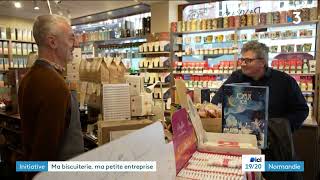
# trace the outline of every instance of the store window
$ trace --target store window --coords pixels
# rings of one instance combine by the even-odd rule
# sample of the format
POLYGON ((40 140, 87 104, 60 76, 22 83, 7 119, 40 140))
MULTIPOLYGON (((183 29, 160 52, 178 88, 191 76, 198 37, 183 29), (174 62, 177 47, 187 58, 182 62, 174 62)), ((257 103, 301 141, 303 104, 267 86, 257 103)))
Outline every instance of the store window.
POLYGON ((248 1, 227 1, 207 3, 202 4, 190 5, 186 7, 183 11, 183 21, 186 21, 194 19, 209 19, 228 16, 237 16, 250 13, 257 13, 277 11, 285 11, 298 9, 303 8, 308 8, 317 7, 317 0, 298 0, 266 1, 248 1))

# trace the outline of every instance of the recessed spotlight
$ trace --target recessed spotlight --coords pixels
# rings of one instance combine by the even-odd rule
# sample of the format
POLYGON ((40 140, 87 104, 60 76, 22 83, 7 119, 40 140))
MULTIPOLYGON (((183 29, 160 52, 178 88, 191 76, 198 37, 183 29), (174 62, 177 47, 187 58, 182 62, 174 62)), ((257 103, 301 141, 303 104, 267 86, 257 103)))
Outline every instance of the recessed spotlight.
POLYGON ((87 31, 82 31, 84 33, 87 31))
POLYGON ((34 0, 34 10, 39 10, 40 9, 36 0, 34 0))
POLYGON ((114 12, 110 11, 108 12, 106 13, 110 15, 114 12))
POLYGON ((141 6, 137 5, 133 7, 136 8, 136 9, 140 7, 141 6))
POLYGON ((90 27, 93 25, 89 24, 86 26, 90 27))
POLYGON ((91 19, 93 17, 91 16, 87 16, 88 19, 91 19))
POLYGON ((101 25, 104 23, 102 21, 98 23, 101 25))
POLYGON ((72 29, 76 29, 76 26, 72 26, 72 29))
POLYGON ((22 6, 20 2, 14 2, 15 9, 16 8, 21 8, 22 6))

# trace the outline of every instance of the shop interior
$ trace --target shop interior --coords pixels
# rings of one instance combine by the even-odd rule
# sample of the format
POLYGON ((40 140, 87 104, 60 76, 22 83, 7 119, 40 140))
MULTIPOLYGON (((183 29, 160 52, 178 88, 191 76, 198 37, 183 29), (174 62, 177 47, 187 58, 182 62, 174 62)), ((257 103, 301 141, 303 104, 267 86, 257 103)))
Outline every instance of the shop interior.
MULTIPOLYGON (((293 134, 294 147, 299 160, 304 161, 303 179, 320 179, 320 85, 320 55, 317 49, 320 45, 319 28, 320 9, 318 0, 249 1, 147 1, 141 0, 121 1, 74 1, 70 0, 46 1, 32 0, 34 1, 0 1, 0 166, 0 176, 22 179, 22 174, 15 172, 15 162, 20 160, 23 156, 21 141, 22 132, 17 99, 19 83, 32 64, 30 61, 32 53, 36 55, 38 49, 32 34, 33 20, 39 15, 52 13, 61 15, 69 19, 76 37, 76 47, 73 52, 73 61, 67 64, 64 78, 70 89, 78 91, 80 118, 85 146, 87 152, 109 143, 123 138, 156 122, 162 122, 165 143, 170 144, 175 138, 173 120, 188 114, 196 133, 196 138, 199 142, 201 137, 198 132, 217 133, 214 138, 230 139, 234 136, 223 135, 226 131, 222 104, 217 106, 210 103, 214 95, 230 75, 241 68, 241 49, 245 43, 254 40, 267 44, 269 51, 268 67, 287 73, 295 79, 309 107, 309 114, 302 127, 293 134), (195 114, 196 122, 192 120, 193 109, 195 114), (299 12, 298 18, 293 12, 299 12)), ((187 169, 202 170, 195 166, 187 167, 176 164, 174 175, 180 178, 194 178, 187 169)), ((251 137, 237 126, 236 132, 227 131, 238 135, 239 141, 249 142, 251 137)), ((202 151, 196 151, 189 161, 195 161, 205 155, 202 151)), ((250 175, 239 172, 237 176, 248 180, 251 176, 262 177, 259 173, 250 175)), ((260 154, 256 143, 250 152, 260 154)), ((239 147, 239 153, 245 152, 244 147, 239 147)))

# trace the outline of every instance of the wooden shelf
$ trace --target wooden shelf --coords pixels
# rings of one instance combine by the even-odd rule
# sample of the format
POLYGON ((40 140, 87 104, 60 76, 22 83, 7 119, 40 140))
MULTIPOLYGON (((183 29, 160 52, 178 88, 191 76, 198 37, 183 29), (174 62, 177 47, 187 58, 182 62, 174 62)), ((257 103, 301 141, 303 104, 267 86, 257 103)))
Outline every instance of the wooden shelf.
POLYGON ((209 56, 213 57, 217 56, 230 55, 234 55, 239 53, 237 51, 236 53, 232 53, 222 54, 194 54, 184 55, 178 56, 175 54, 177 57, 181 57, 192 56, 209 56))
POLYGON ((170 70, 169 66, 168 68, 162 67, 154 67, 152 68, 138 68, 141 70, 170 70))
POLYGON ((231 73, 172 73, 175 75, 196 75, 200 76, 209 75, 217 76, 222 75, 231 75, 231 73))
POLYGON ((36 44, 36 42, 31 41, 17 40, 4 39, 0 39, 0 41, 8 41, 21 43, 25 43, 36 44))
MULTIPOLYGON (((108 44, 111 43, 109 44, 117 43, 121 43, 123 41, 128 41, 132 40, 130 41, 136 40, 145 39, 148 37, 146 36, 138 36, 140 37, 135 37, 119 38, 115 38, 107 40, 100 40, 92 41, 80 42, 80 44, 84 44, 97 43, 104 43, 108 44)), ((132 43, 131 41, 130 43, 132 43)))
POLYGON ((178 35, 189 34, 205 33, 212 32, 231 31, 241 30, 250 29, 255 29, 266 28, 277 27, 290 26, 294 26, 309 25, 314 24, 320 22, 317 20, 313 21, 302 22, 298 24, 289 23, 281 24, 272 24, 264 25, 254 26, 250 26, 235 28, 236 27, 230 28, 226 28, 207 30, 190 31, 180 32, 174 32, 172 33, 178 35))
POLYGON ((288 73, 289 75, 294 76, 316 76, 314 75, 316 74, 312 73, 298 74, 288 73))
POLYGON ((139 52, 139 54, 146 55, 159 54, 170 54, 170 52, 168 51, 161 51, 157 52, 139 52))

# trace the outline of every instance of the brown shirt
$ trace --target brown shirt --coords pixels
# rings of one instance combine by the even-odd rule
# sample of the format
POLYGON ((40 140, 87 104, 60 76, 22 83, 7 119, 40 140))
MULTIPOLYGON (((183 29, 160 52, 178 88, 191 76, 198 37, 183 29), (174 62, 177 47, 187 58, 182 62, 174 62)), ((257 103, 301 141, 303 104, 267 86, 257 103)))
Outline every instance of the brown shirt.
POLYGON ((39 63, 35 63, 22 80, 19 87, 18 95, 20 116, 22 120, 22 128, 23 132, 22 141, 25 153, 25 160, 36 160, 42 161, 58 160, 58 152, 67 127, 68 127, 70 119, 70 93, 64 80, 63 77, 52 65, 45 61, 40 61, 39 63))

